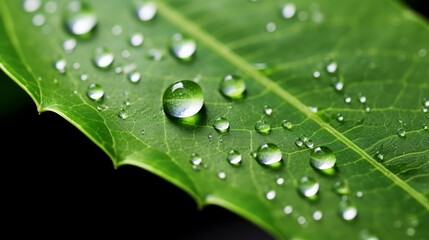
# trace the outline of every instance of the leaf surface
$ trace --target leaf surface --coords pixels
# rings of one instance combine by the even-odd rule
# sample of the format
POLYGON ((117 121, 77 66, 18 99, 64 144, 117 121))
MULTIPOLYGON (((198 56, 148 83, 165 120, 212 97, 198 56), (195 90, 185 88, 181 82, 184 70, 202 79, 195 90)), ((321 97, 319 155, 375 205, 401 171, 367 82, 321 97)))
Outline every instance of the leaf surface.
POLYGON ((1 10, 2 20, 0 48, 0 67, 33 98, 40 112, 53 110, 78 128, 108 154, 116 167, 126 164, 134 165, 155 173, 170 181, 191 195, 201 207, 207 204, 217 204, 241 215, 280 239, 363 239, 375 236, 381 239, 426 239, 429 234, 429 135, 428 126, 429 72, 429 31, 427 23, 395 1, 301 1, 289 6, 293 16, 284 18, 281 11, 285 1, 156 1, 157 13, 150 21, 141 21, 136 14, 138 2, 117 1, 87 2, 98 20, 93 33, 84 37, 73 36, 66 28, 67 10, 77 2, 62 1, 46 2, 37 8, 38 1, 24 1, 36 3, 35 9, 24 9, 22 2, 3 0, 1 10), (179 121, 166 116, 162 103, 164 91, 173 82, 186 79, 198 82, 204 94, 204 106, 196 118, 179 121), (245 98, 237 101, 225 98, 219 91, 220 81, 229 73, 242 77, 246 86, 245 98), (179 33, 196 41, 197 50, 191 61, 183 61, 174 56, 170 48, 171 39, 179 33), (311 166, 310 157, 317 147, 326 147, 332 150, 337 161, 330 174, 311 166), (252 155, 261 146, 268 143, 278 145, 282 159, 278 167, 263 166, 252 155), (114 54, 113 64, 105 70, 93 64, 93 51, 103 46, 114 54), (303 197, 298 188, 303 177, 313 178, 320 185, 315 199, 303 197), (99 102, 87 96, 88 87, 96 82, 104 89, 104 96, 99 102), (218 117, 226 118, 230 125, 228 133, 220 133, 212 127, 218 117), (239 167, 229 164, 226 157, 231 150, 239 151, 242 159, 239 167), (254 129, 258 121, 265 121, 271 128, 268 134, 260 134, 254 129), (143 45, 132 46, 129 39, 136 33, 144 35, 143 45), (333 188, 338 181, 348 184, 348 192, 337 193, 333 188), (142 74, 139 82, 131 82, 128 76, 136 70, 142 74), (194 153, 202 158, 201 165, 193 167, 190 162, 194 153), (76 48, 66 51, 63 44, 76 39, 76 48), (56 69, 55 62, 61 59, 67 63, 64 71, 56 69), (348 200, 353 207, 344 212, 341 204, 348 200), (282 126, 285 120, 293 124, 291 129, 282 126))

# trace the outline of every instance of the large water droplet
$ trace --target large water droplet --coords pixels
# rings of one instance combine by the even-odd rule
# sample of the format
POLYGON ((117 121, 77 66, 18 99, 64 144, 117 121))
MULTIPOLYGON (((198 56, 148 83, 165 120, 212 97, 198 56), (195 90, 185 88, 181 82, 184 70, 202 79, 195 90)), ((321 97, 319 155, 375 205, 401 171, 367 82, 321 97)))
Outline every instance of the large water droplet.
POLYGON ((204 102, 204 96, 201 87, 196 83, 192 81, 188 80, 181 80, 175 82, 167 87, 164 93, 163 98, 163 108, 166 114, 173 117, 180 118, 185 118, 190 117, 198 113, 202 109, 204 102))
POLYGON ((103 47, 99 47, 94 50, 93 59, 93 63, 99 68, 104 69, 108 69, 112 64, 114 60, 114 56, 112 52, 108 49, 103 47))
POLYGON ((236 100, 244 98, 246 89, 246 86, 244 81, 243 78, 237 75, 233 74, 228 74, 221 80, 219 90, 223 96, 224 96, 229 99, 236 100))
POLYGON ((91 83, 93 84, 90 84, 87 90, 87 95, 90 99, 98 101, 99 100, 101 100, 104 95, 104 90, 101 85, 95 83, 91 83))
POLYGON ((324 146, 322 146, 314 148, 310 155, 310 162, 313 167, 320 170, 324 170, 332 168, 335 165, 336 161, 336 157, 333 151, 329 148, 324 146))
POLYGON ((148 2, 142 2, 137 5, 136 13, 138 18, 142 21, 149 21, 153 19, 156 15, 157 11, 157 7, 155 3, 150 1, 146 1, 148 2))
POLYGON ((266 143, 264 144, 263 144, 257 149, 256 154, 256 160, 261 164, 267 166, 277 167, 281 162, 282 158, 282 153, 277 145, 272 143, 266 143))
POLYGON ((236 150, 232 150, 228 152, 227 159, 228 162, 233 165, 236 166, 240 165, 242 160, 242 155, 236 150))
POLYGON ((265 135, 269 134, 271 130, 271 127, 269 123, 263 120, 258 120, 255 124, 255 130, 259 133, 265 135))
POLYGON ((345 197, 344 196, 340 202, 340 214, 343 220, 350 221, 356 218, 357 214, 357 210, 356 208, 351 202, 348 198, 345 197))
POLYGON ((79 37, 87 37, 91 36, 94 32, 98 21, 95 13, 91 7, 87 4, 79 1, 72 1, 68 6, 68 10, 66 14, 66 18, 65 18, 67 30, 72 34, 79 37))
POLYGON ((298 185, 298 189, 301 195, 305 197, 310 199, 314 199, 317 195, 319 188, 319 184, 314 178, 310 177, 302 177, 299 181, 298 185))
POLYGON ((171 41, 170 50, 173 55, 174 56, 179 59, 183 61, 191 61, 195 55, 197 46, 195 40, 189 38, 185 38, 180 34, 174 34, 171 41))
POLYGON ((213 123, 213 125, 214 129, 220 133, 225 133, 229 132, 230 125, 229 121, 226 118, 222 117, 218 117, 213 123))

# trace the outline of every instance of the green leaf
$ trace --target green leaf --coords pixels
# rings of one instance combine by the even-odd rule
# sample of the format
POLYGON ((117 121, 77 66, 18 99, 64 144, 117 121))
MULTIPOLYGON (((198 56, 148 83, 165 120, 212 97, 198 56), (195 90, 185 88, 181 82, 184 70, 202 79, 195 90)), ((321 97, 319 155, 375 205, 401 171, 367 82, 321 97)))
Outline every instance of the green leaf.
POLYGON ((156 1, 157 11, 153 19, 142 21, 136 16, 136 6, 142 3, 118 1, 87 2, 88 6, 82 5, 88 25, 97 19, 93 32, 74 37, 66 28, 70 5, 65 1, 51 1, 33 9, 25 9, 22 2, 2 0, 1 6, 2 25, 0 29, 0 67, 32 97, 40 112, 51 111, 58 113, 99 146, 112 160, 115 166, 135 165, 163 177, 191 195, 201 208, 209 203, 222 206, 246 218, 279 239, 368 239, 372 236, 382 239, 425 239, 429 234, 429 135, 428 126, 429 72, 429 24, 395 1, 297 1, 287 17, 282 16, 283 1, 156 1), (204 92, 204 106, 197 116, 185 119, 166 117, 162 102, 165 89, 178 80, 194 80, 204 92), (243 78, 246 88, 243 98, 235 99, 226 98, 219 90, 221 79, 230 74, 243 78), (195 55, 177 58, 170 48, 172 38, 178 34, 195 41, 197 49, 195 55), (93 64, 93 53, 98 48, 105 48, 115 55, 112 66, 100 68, 93 64), (273 152, 264 161, 283 159, 274 167, 264 166, 252 154, 274 143, 282 155, 273 152), (302 179, 314 179, 319 187, 316 197, 305 197, 298 191, 302 179), (97 83, 105 93, 98 102, 87 97, 87 89, 97 83), (229 121, 229 131, 221 132, 214 129, 212 124, 221 116, 229 121), (241 153, 241 164, 234 166, 226 160, 231 149, 241 153), (131 46, 130 37, 135 33, 143 33, 144 39, 142 46, 131 46), (75 38, 77 46, 72 50, 64 50, 64 41, 75 38), (141 72, 141 80, 133 83, 128 78, 133 71, 141 72), (265 121, 265 134, 254 129, 258 121, 265 121), (190 161, 195 156, 201 157, 201 164, 193 167, 190 161), (66 60, 66 68, 53 65, 58 59, 66 60), (312 155, 315 161, 321 158, 329 161, 311 166, 312 155), (335 160, 335 166, 329 170, 317 170, 327 166, 335 160), (337 183, 342 183, 343 189, 334 190, 337 183), (285 119, 292 127, 283 126, 285 119))

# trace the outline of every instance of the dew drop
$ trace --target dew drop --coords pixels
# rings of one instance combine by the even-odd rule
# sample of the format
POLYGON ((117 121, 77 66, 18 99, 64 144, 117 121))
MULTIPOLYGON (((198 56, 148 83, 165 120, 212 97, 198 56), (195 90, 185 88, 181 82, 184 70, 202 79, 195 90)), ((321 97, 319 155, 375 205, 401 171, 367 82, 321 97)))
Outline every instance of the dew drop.
POLYGON ((312 75, 314 76, 312 77, 316 79, 320 78, 321 74, 319 71, 314 71, 312 75))
POLYGON ((258 120, 255 124, 255 130, 259 133, 265 135, 269 134, 271 131, 271 127, 269 123, 263 120, 258 120))
POLYGON ((99 47, 95 49, 93 55, 93 62, 95 65, 97 67, 101 69, 108 69, 112 64, 114 60, 114 56, 112 52, 108 49, 104 47, 99 47))
POLYGON ((236 100, 243 99, 245 95, 246 87, 245 83, 242 77, 234 74, 228 74, 222 79, 220 83, 219 90, 223 96, 229 99, 236 100))
POLYGON ((429 129, 427 125, 426 124, 422 124, 422 129, 424 130, 428 130, 429 129))
POLYGON ((77 41, 73 38, 69 38, 71 39, 68 39, 64 41, 62 46, 63 46, 64 51, 68 54, 72 53, 75 48, 77 44, 77 41))
POLYGON ((268 116, 272 116, 271 115, 273 111, 272 108, 268 105, 264 105, 263 109, 263 113, 268 116))
POLYGON ((326 70, 327 72, 332 74, 337 72, 338 68, 338 66, 336 62, 334 61, 330 62, 330 63, 326 65, 326 70))
POLYGON ((292 213, 293 211, 293 207, 289 205, 285 206, 283 209, 284 213, 288 215, 292 213))
POLYGON ((142 21, 149 21, 153 19, 156 15, 157 11, 157 7, 155 3, 150 1, 146 2, 142 2, 137 6, 136 13, 138 18, 142 21))
POLYGON ((58 72, 62 74, 65 73, 66 68, 67 64, 67 61, 63 58, 61 58, 56 61, 55 62, 55 68, 58 72))
POLYGON ((141 73, 137 71, 133 71, 135 72, 130 72, 128 75, 128 80, 132 83, 138 83, 141 79, 141 73))
POLYGON ((220 133, 225 133, 229 132, 230 125, 229 121, 225 118, 223 117, 219 117, 213 122, 213 126, 216 131, 220 133))
POLYGON ((345 197, 344 196, 340 202, 340 214, 343 220, 350 221, 356 218, 357 214, 358 213, 356 208, 351 202, 348 198, 345 197))
POLYGON ((342 122, 344 121, 344 118, 342 114, 338 113, 336 116, 336 120, 341 123, 342 122))
POLYGON ((343 180, 338 180, 340 181, 336 181, 333 186, 333 190, 338 194, 341 195, 345 195, 349 194, 350 191, 348 186, 347 182, 343 180))
POLYGON ((192 165, 196 165, 199 166, 202 162, 202 158, 198 155, 200 154, 194 153, 192 153, 191 156, 190 161, 192 165))
POLYGON ((312 199, 316 197, 319 189, 319 184, 314 178, 310 177, 302 177, 299 181, 298 189, 301 195, 307 198, 312 199))
POLYGON ((304 144, 304 142, 300 139, 296 139, 295 141, 295 145, 298 147, 302 147, 304 144))
POLYGON ((80 76, 80 80, 84 81, 88 80, 88 75, 86 74, 81 74, 80 76))
POLYGON ((34 26, 39 27, 43 25, 44 23, 45 25, 46 20, 44 15, 40 14, 35 14, 37 15, 34 15, 32 19, 32 23, 34 26))
POLYGON ((224 180, 226 177, 226 173, 221 171, 217 173, 217 175, 219 179, 224 180))
POLYGON ((128 114, 125 109, 120 109, 120 111, 118 113, 118 117, 122 119, 123 120, 127 119, 129 115, 128 114))
POLYGON ((313 144, 312 140, 307 140, 305 143, 306 147, 310 149, 313 149, 314 147, 314 142, 313 144))
POLYGON ((266 143, 264 144, 263 144, 257 149, 256 154, 256 160, 261 164, 267 166, 277 167, 281 163, 282 157, 282 153, 277 145, 272 143, 266 143))
POLYGON ((170 47, 170 50, 173 55, 174 56, 179 59, 186 62, 191 61, 195 55, 197 46, 195 40, 189 38, 185 38, 180 34, 178 33, 173 35, 170 47))
POLYGON ((144 38, 143 34, 139 33, 135 33, 131 36, 129 41, 132 46, 137 47, 142 45, 144 40, 144 38))
POLYGON ((428 106, 429 108, 429 99, 425 98, 423 98, 422 103, 423 107, 427 108, 428 106))
POLYGON ((56 3, 52 1, 49 1, 45 3, 44 8, 47 13, 51 14, 55 13, 57 9, 57 5, 56 3))
POLYGON ((204 97, 201 86, 196 83, 190 80, 181 80, 175 82, 167 87, 164 93, 163 98, 163 106, 164 112, 170 116, 178 118, 185 118, 190 117, 195 115, 202 109, 204 102, 204 97))
POLYGON ((121 35, 123 30, 121 26, 119 25, 114 25, 111 30, 111 31, 114 36, 118 36, 121 35))
POLYGON ((345 96, 344 101, 344 102, 348 104, 351 103, 352 98, 348 96, 345 96))
POLYGON ((96 14, 90 6, 84 3, 77 1, 72 1, 68 6, 68 10, 65 18, 67 30, 73 35, 79 37, 88 37, 94 34, 96 26, 98 22, 96 14))
POLYGON ((337 91, 342 91, 344 88, 344 82, 340 81, 336 81, 333 85, 334 89, 337 91))
POLYGON ((288 130, 292 129, 293 126, 291 122, 286 120, 283 120, 281 124, 281 125, 284 129, 288 129, 288 130))
POLYGON ((404 138, 406 136, 406 132, 403 128, 399 128, 397 131, 397 135, 402 138, 404 138))
POLYGON ((37 11, 40 7, 42 3, 41 0, 24 0, 23 3, 23 8, 25 12, 29 12, 28 13, 37 11))
POLYGON ((276 192, 275 190, 272 190, 268 191, 265 195, 266 199, 269 200, 273 200, 276 196, 276 192))
POLYGON ((358 101, 361 103, 365 103, 367 99, 366 96, 360 94, 359 98, 358 96, 358 101))
POLYGON ((232 165, 237 166, 241 164, 242 159, 242 155, 236 150, 230 150, 227 155, 227 161, 232 165))
POLYGON ((363 192, 362 191, 358 191, 357 193, 356 191, 356 197, 360 198, 363 197, 363 192))
POLYGON ((91 83, 88 88, 87 91, 87 96, 91 99, 96 101, 101 100, 104 95, 104 90, 101 85, 95 83, 91 83))
POLYGON ((285 179, 280 177, 276 179, 276 184, 279 185, 283 185, 285 180, 283 180, 285 179))
POLYGON ((427 50, 423 48, 419 49, 418 53, 419 57, 423 57, 422 58, 426 56, 427 56, 427 50))
POLYGON ((371 233, 367 230, 362 230, 360 233, 360 239, 363 240, 379 240, 379 238, 375 235, 371 233))
POLYGON ((304 216, 300 216, 297 218, 297 222, 304 227, 308 226, 307 225, 307 221, 304 216))
POLYGON ((310 162, 313 167, 320 170, 324 170, 332 168, 335 165, 336 161, 336 157, 334 153, 330 148, 323 146, 319 147, 317 147, 311 152, 310 157, 310 162))
POLYGON ((151 59, 157 62, 158 62, 162 60, 164 56, 164 52, 162 50, 153 48, 151 49, 149 49, 147 56, 151 59))
POLYGON ((384 160, 384 155, 378 151, 377 151, 375 155, 375 158, 380 161, 384 160))
POLYGON ((313 220, 318 221, 320 221, 322 219, 323 215, 323 213, 319 210, 317 210, 313 212, 312 216, 313 220))
POLYGON ((276 29, 277 28, 275 23, 271 22, 269 22, 268 24, 267 22, 265 29, 266 27, 266 31, 271 33, 275 31, 276 29))
POLYGON ((291 18, 295 15, 296 11, 296 7, 295 4, 291 3, 287 3, 286 5, 285 3, 281 9, 281 13, 282 15, 285 19, 289 19, 291 18))

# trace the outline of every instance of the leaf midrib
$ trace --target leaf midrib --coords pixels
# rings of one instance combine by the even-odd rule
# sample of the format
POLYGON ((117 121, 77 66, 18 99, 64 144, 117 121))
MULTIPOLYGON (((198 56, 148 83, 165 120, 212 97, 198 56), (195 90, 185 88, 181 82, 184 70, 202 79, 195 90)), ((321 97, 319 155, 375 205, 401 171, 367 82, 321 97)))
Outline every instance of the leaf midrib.
POLYGON ((214 37, 199 27, 199 26, 171 7, 166 3, 158 0, 157 5, 159 13, 172 24, 177 26, 188 34, 196 39, 210 49, 216 54, 232 64, 258 82, 283 99, 307 117, 316 123, 358 154, 378 170, 412 197, 424 207, 429 210, 429 201, 419 192, 377 161, 363 149, 357 145, 330 125, 322 120, 318 115, 314 113, 303 103, 286 90, 281 87, 271 79, 254 69, 254 67, 244 59, 235 53, 225 45, 220 42, 214 37))

